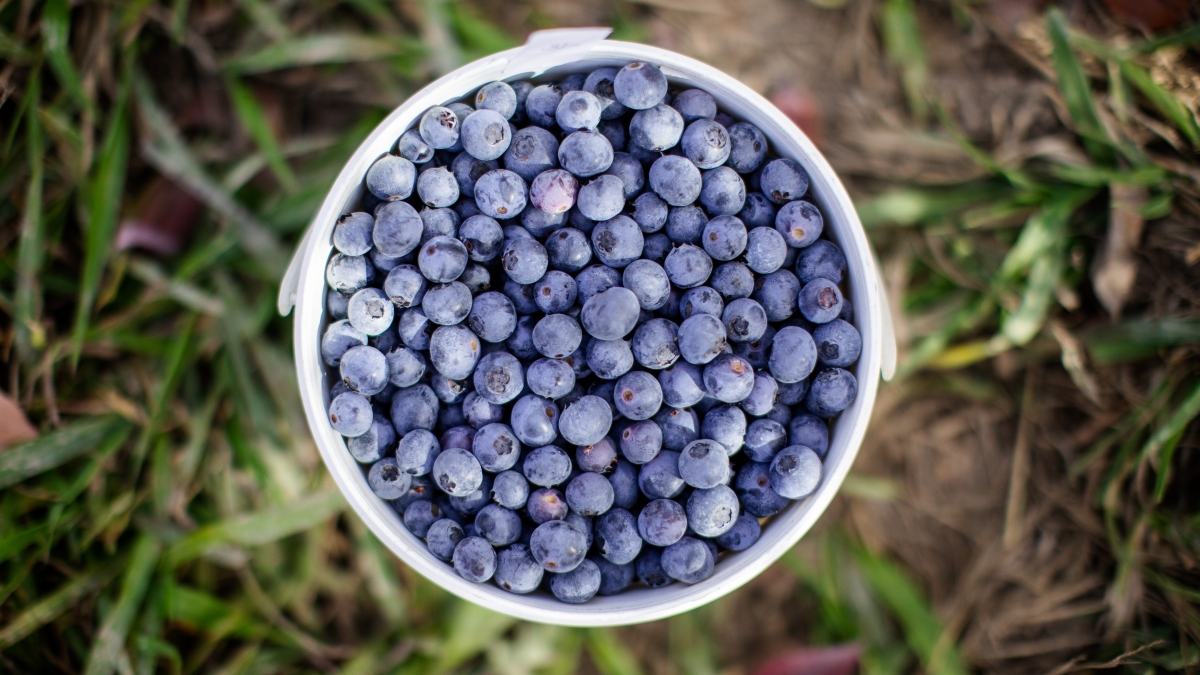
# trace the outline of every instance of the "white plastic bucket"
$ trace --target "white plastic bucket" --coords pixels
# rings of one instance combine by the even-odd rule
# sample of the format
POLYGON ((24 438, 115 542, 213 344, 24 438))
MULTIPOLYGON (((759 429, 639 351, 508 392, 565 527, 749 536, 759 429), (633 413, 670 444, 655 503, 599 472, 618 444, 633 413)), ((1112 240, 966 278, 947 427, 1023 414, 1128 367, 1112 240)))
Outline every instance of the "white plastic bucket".
POLYGON ((866 236, 847 193, 827 162, 803 133, 766 99, 717 69, 680 54, 644 45, 606 40, 609 28, 545 30, 532 34, 525 45, 470 63, 428 85, 390 114, 359 147, 339 175, 299 247, 280 289, 279 310, 285 316, 295 305, 294 356, 305 413, 322 458, 350 505, 376 536, 408 566, 455 595, 495 611, 536 622, 574 626, 602 626, 632 624, 668 617, 713 601, 750 581, 796 544, 826 509, 848 473, 863 440, 877 393, 880 373, 889 378, 895 362, 895 346, 885 297, 866 236), (540 591, 527 595, 512 594, 489 583, 477 584, 460 578, 451 566, 429 554, 424 543, 404 527, 398 514, 370 491, 363 468, 351 456, 342 437, 331 428, 326 414, 332 380, 318 348, 326 322, 324 269, 332 250, 332 230, 337 218, 359 204, 365 172, 374 161, 392 149, 401 133, 413 126, 426 108, 454 102, 492 80, 512 81, 543 76, 554 78, 607 66, 621 66, 634 61, 645 61, 659 66, 673 84, 701 88, 713 95, 721 109, 762 129, 778 155, 797 159, 811 174, 811 194, 825 215, 825 231, 844 250, 849 270, 849 295, 854 311, 854 323, 863 337, 863 352, 853 371, 860 384, 856 401, 834 421, 822 482, 816 493, 773 516, 752 548, 722 557, 710 579, 694 585, 678 583, 659 589, 635 588, 610 597, 596 597, 582 605, 567 605, 540 591))

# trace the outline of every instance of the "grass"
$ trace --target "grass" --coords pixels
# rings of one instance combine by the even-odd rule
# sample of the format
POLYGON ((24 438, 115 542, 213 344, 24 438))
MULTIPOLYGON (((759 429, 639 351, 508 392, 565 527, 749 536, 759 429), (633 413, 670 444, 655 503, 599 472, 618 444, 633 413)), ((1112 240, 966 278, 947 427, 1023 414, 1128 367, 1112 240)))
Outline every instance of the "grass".
MULTIPOLYGON (((384 114, 432 76, 517 42, 468 3, 434 0, 398 5, 372 0, 332 3, 43 3, 0 0, 0 335, 7 391, 42 432, 37 439, 0 452, 0 667, 14 672, 173 673, 319 672, 433 674, 468 671, 556 674, 591 668, 605 675, 649 673, 647 654, 633 650, 619 632, 526 625, 456 600, 400 565, 350 513, 319 461, 300 410, 289 345, 291 322, 275 313, 275 296, 288 256, 341 164, 384 114), (180 249, 160 256, 116 247, 119 225, 132 215, 146 216, 180 249), (147 207, 166 183, 183 187, 164 212, 147 207), (344 101, 319 107, 305 89, 344 101), (300 124, 303 113, 326 121, 300 124)), ((1105 200, 1113 184, 1148 188, 1141 214, 1150 219, 1171 210, 1181 164, 1194 167, 1193 157, 1136 144, 1102 116, 1095 91, 1173 128, 1187 151, 1200 139, 1192 111, 1151 75, 1150 59, 1160 50, 1196 44, 1196 30, 1119 48, 1071 29, 1054 9, 1046 17, 1047 67, 1056 74, 1069 125, 1088 160, 1079 166, 1035 160, 1006 166, 966 139, 926 89, 928 68, 913 2, 886 0, 880 30, 915 119, 936 112, 947 134, 990 173, 985 179, 934 189, 899 185, 860 205, 866 226, 890 232, 921 230, 950 253, 919 259, 904 299, 907 314, 952 307, 908 352, 900 376, 967 367, 987 358, 1048 343, 1069 360, 1051 325, 1071 318, 1061 299, 1083 293, 1088 280, 1077 259, 1109 223, 1105 200)), ((1194 664, 1200 604, 1187 563, 1200 557, 1194 510, 1183 508, 1179 449, 1200 406, 1196 359, 1181 345, 1197 342, 1195 317, 1153 315, 1078 331, 1090 368, 1170 356, 1171 371, 1074 468, 1103 478, 1094 502, 1119 565, 1112 573, 1117 597, 1136 597, 1143 579, 1170 610, 1153 609, 1153 620, 1118 624, 1133 645, 1166 644, 1143 654, 1142 665, 1194 664)), ((797 602, 814 607, 813 643, 860 642, 865 673, 966 673, 971 667, 919 585, 896 562, 836 529, 818 539, 819 561, 789 554, 782 563, 800 579, 797 602)), ((725 667, 713 643, 720 611, 704 609, 670 620, 666 659, 676 672, 715 673, 725 667)), ((645 35, 634 7, 618 5, 612 20, 628 36, 645 35)), ((889 490, 860 481, 860 489, 888 498, 889 490)))

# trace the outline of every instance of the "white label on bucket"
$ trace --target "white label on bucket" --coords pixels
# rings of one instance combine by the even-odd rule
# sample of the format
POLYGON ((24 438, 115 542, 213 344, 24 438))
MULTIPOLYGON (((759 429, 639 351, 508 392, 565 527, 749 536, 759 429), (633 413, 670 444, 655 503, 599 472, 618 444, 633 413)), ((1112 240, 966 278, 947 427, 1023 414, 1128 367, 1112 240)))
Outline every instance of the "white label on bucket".
POLYGON ((613 32, 611 27, 596 27, 594 28, 571 28, 540 30, 530 34, 523 48, 511 56, 505 70, 505 74, 519 70, 528 70, 529 62, 541 54, 579 47, 603 40, 613 32))

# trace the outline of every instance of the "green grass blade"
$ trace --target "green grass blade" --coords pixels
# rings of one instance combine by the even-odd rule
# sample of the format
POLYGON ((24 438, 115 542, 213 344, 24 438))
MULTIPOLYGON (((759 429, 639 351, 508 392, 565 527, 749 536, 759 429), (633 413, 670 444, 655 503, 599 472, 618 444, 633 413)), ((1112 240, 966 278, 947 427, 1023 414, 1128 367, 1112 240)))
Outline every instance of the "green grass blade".
POLYGON ((1088 80, 1080 62, 1070 45, 1065 17, 1060 9, 1053 8, 1047 12, 1047 26, 1052 45, 1052 58, 1065 104, 1078 133, 1084 138, 1084 144, 1090 154, 1097 159, 1107 161, 1112 159, 1111 147, 1112 143, 1099 119, 1088 80))
POLYGON ((333 489, 309 495, 291 503, 277 505, 264 510, 235 517, 197 530, 171 546, 166 555, 167 567, 173 567, 224 545, 244 546, 248 547, 266 544, 303 531, 315 527, 345 509, 346 505, 341 493, 333 489))
POLYGON ((275 43, 253 52, 231 58, 223 64, 227 70, 242 74, 254 74, 306 66, 367 62, 398 56, 411 55, 421 50, 420 43, 404 39, 352 34, 322 34, 295 38, 275 43))
POLYGON ((93 103, 84 92, 81 79, 71 59, 69 44, 70 32, 70 6, 67 0, 50 0, 45 7, 42 18, 42 31, 46 58, 60 84, 82 110, 93 111, 93 103))
POLYGON ((1164 48, 1177 47, 1190 48, 1200 44, 1200 23, 1189 27, 1177 33, 1141 43, 1132 47, 1130 51, 1137 54, 1148 54, 1164 48))
POLYGON ((446 4, 451 25, 464 49, 476 56, 484 56, 517 46, 520 43, 497 26, 476 13, 465 3, 454 2, 446 4))
POLYGON ((236 78, 230 76, 225 82, 236 114, 242 125, 253 139, 282 186, 287 193, 294 193, 298 188, 298 183, 295 175, 288 163, 264 111, 250 90, 236 78))
POLYGON ((92 645, 85 675, 109 675, 117 670, 127 634, 134 618, 140 608, 161 553, 161 545, 151 535, 142 535, 135 544, 121 584, 121 591, 116 604, 105 618, 92 645))
POLYGON ((1152 457, 1158 454, 1171 439, 1179 435, 1185 428, 1200 412, 1200 383, 1198 383, 1185 398, 1166 423, 1155 431, 1143 446, 1141 453, 1143 457, 1152 457))
POLYGON ((912 116, 920 125, 927 118, 929 110, 925 92, 927 73, 926 55, 914 6, 911 0, 888 0, 884 3, 882 18, 882 33, 886 51, 891 61, 902 69, 902 82, 912 116))
POLYGON ((1100 328, 1087 332, 1083 336, 1092 360, 1099 365, 1108 365, 1139 360, 1152 357, 1161 349, 1184 344, 1200 343, 1200 322, 1168 317, 1160 319, 1137 320, 1100 328))
POLYGON ((586 647, 593 663, 602 675, 641 675, 641 670, 636 659, 619 640, 612 629, 586 629, 586 647))
POLYGON ((100 416, 79 421, 39 438, 14 447, 0 454, 0 489, 6 488, 92 451, 99 445, 112 442, 113 438, 127 435, 133 426, 124 419, 114 416, 100 416))
POLYGON ((497 613, 466 601, 456 601, 449 623, 443 632, 444 639, 438 648, 437 659, 431 671, 433 673, 448 673, 484 651, 517 621, 512 617, 497 613))
POLYGON ((1148 72, 1130 61, 1122 60, 1119 64, 1121 76, 1140 91, 1191 143, 1194 148, 1200 148, 1200 128, 1193 113, 1172 93, 1154 81, 1148 72))
POLYGON ((133 72, 127 69, 127 75, 118 95, 96 169, 88 187, 88 218, 85 236, 85 249, 79 296, 71 342, 71 365, 73 370, 77 366, 87 332, 89 321, 116 230, 124 189, 130 142, 125 116, 128 87, 128 76, 133 72))
POLYGON ((201 590, 180 585, 168 583, 163 594, 164 614, 168 619, 186 624, 200 629, 212 634, 222 635, 229 634, 245 639, 261 638, 273 632, 270 627, 258 621, 241 610, 201 590))
POLYGON ((119 559, 104 566, 97 567, 80 574, 20 613, 9 623, 0 630, 0 652, 2 652, 60 616, 79 602, 84 597, 103 587, 120 572, 124 565, 124 559, 119 559))
POLYGON ((36 69, 30 76, 26 93, 26 144, 29 172, 17 259, 17 284, 15 296, 16 341, 19 355, 27 359, 34 348, 40 349, 45 342, 44 330, 40 324, 41 299, 39 278, 43 260, 44 221, 42 208, 44 173, 43 140, 41 123, 37 110, 41 103, 41 71, 36 69))
POLYGON ((7 532, 0 540, 0 562, 6 561, 19 553, 32 543, 40 540, 47 527, 47 523, 40 523, 15 532, 7 532))
POLYGON ((930 607, 923 594, 903 571, 891 562, 861 550, 855 557, 859 568, 875 595, 879 597, 901 624, 907 643, 925 667, 925 671, 931 675, 966 675, 968 671, 956 646, 943 640, 943 628, 930 607))

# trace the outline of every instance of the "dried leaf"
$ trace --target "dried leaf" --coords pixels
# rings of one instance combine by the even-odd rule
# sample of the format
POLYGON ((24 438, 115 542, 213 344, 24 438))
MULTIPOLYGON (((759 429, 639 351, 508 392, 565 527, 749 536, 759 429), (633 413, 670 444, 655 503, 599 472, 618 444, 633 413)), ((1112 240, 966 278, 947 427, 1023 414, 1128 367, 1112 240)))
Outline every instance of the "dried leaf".
POLYGON ((122 221, 116 239, 116 249, 143 248, 167 257, 178 253, 185 239, 189 235, 202 212, 203 206, 201 202, 169 180, 160 176, 154 179, 146 189, 133 214, 122 221))
POLYGON ((1136 279, 1137 263, 1133 254, 1141 238, 1145 222, 1142 209, 1149 196, 1148 189, 1143 186, 1115 183, 1110 186, 1110 221, 1103 252, 1098 257, 1092 272, 1092 280, 1096 295, 1104 307, 1114 319, 1118 319, 1136 279))
POLYGON ((855 643, 842 645, 796 650, 772 658, 763 663, 754 671, 752 675, 852 675, 857 674, 862 647, 855 643))
POLYGON ((32 439, 37 437, 37 431, 30 423, 21 408, 5 394, 0 393, 0 448, 32 439))

